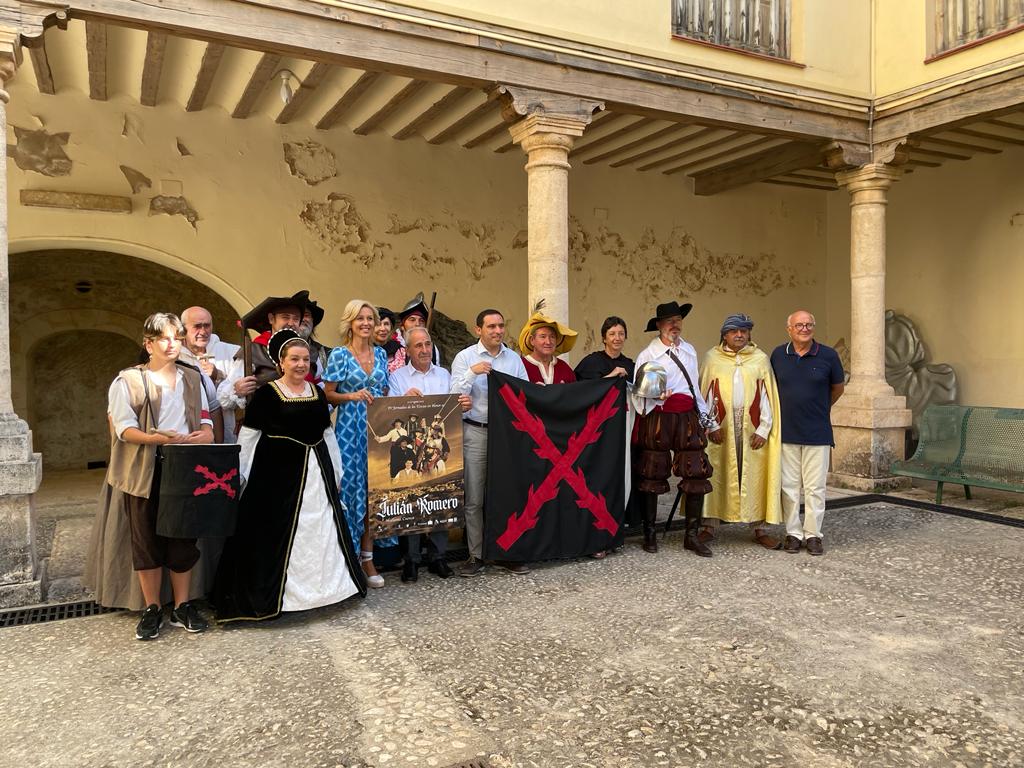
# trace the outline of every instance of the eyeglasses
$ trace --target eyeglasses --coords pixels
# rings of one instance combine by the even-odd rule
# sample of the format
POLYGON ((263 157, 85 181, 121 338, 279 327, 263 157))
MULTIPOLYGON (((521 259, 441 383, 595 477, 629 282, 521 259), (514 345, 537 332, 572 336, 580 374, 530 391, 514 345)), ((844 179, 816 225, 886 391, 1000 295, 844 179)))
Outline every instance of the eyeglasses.
POLYGON ((815 327, 815 323, 811 322, 812 323, 796 323, 793 325, 791 327, 797 330, 802 330, 804 331, 811 330, 815 327))

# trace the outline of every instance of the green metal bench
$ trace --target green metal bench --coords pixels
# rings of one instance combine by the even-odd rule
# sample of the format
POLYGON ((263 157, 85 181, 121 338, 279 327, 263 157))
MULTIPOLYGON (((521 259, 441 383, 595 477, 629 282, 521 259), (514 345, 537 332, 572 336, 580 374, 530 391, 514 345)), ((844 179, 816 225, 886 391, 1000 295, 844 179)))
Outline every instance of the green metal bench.
POLYGON ((1024 409, 945 405, 927 407, 920 424, 920 440, 916 451, 910 459, 893 463, 892 472, 897 475, 937 481, 936 503, 941 505, 944 483, 952 483, 964 486, 966 498, 971 499, 971 486, 1024 492, 1024 409))

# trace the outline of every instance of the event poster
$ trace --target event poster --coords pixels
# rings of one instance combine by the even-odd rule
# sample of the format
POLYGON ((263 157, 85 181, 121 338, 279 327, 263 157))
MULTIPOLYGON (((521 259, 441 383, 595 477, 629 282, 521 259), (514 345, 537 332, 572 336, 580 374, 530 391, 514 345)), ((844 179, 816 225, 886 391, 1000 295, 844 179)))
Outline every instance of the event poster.
POLYGON ((368 407, 368 507, 371 528, 375 538, 456 527, 464 525, 464 497, 461 411, 456 393, 451 395, 392 397, 377 398, 368 407))

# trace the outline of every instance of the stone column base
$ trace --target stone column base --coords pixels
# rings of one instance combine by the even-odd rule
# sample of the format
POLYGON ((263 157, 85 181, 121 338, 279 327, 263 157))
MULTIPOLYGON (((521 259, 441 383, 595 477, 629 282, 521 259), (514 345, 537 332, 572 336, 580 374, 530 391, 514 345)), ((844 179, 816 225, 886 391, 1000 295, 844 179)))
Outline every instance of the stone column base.
POLYGON ((33 496, 41 482, 41 454, 32 452, 31 433, 24 422, 12 414, 0 416, 0 608, 37 603, 42 600, 42 586, 38 578, 35 545, 35 514, 33 496))
POLYGON ((43 603, 42 584, 41 580, 35 580, 11 584, 0 585, 0 609, 17 608, 43 603))
POLYGON ((845 395, 832 410, 833 429, 836 446, 833 453, 830 483, 840 487, 875 492, 909 486, 909 480, 891 475, 891 464, 905 457, 905 433, 912 420, 912 412, 905 408, 905 399, 900 396, 868 397, 855 395, 848 400, 845 395))

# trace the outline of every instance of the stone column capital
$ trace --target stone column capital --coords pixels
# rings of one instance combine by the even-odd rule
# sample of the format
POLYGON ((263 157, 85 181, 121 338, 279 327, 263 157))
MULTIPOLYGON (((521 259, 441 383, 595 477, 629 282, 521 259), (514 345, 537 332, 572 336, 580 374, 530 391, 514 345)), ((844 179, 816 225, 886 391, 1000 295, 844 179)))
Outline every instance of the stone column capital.
POLYGON ((882 199, 878 202, 885 202, 885 195, 891 184, 902 176, 902 170, 885 163, 869 163, 857 168, 836 173, 836 180, 839 185, 846 187, 850 194, 855 196, 862 192, 874 192, 882 199))

